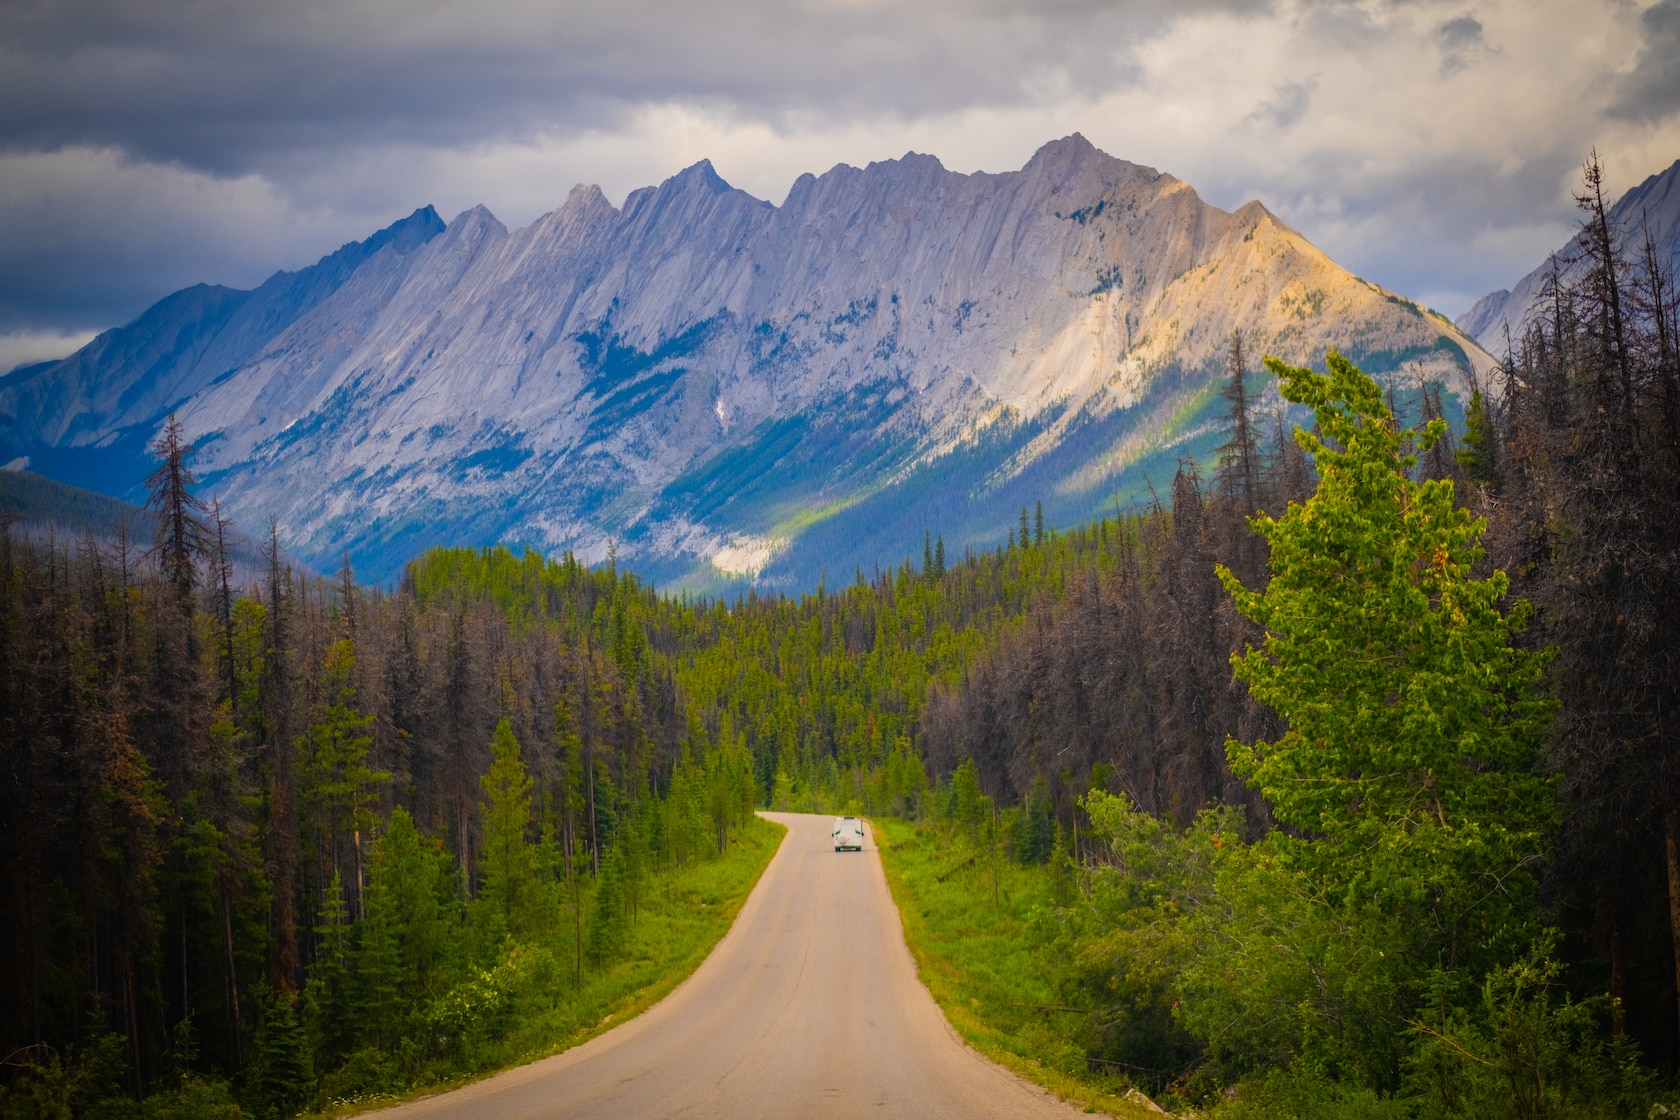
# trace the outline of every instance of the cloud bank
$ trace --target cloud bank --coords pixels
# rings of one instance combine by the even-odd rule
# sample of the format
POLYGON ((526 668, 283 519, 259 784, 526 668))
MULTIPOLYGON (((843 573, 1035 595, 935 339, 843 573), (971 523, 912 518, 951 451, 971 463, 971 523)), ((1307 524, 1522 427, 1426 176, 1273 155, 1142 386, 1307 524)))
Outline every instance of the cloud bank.
POLYGON ((1455 314, 1486 290, 1511 283, 1570 233, 1569 193, 1584 155, 1596 146, 1620 190, 1680 157, 1680 0, 1646 4, 1616 0, 1233 0, 1102 2, 1092 0, 722 0, 704 5, 632 0, 612 5, 518 1, 472 5, 386 0, 249 5, 207 0, 135 5, 102 0, 0 6, 0 335, 39 338, 122 323, 166 292, 200 280, 249 287, 277 267, 297 267, 430 201, 448 216, 481 201, 514 225, 558 205, 574 182, 599 182, 613 199, 706 156, 731 183, 778 202, 798 173, 925 150, 963 171, 1017 168, 1043 141, 1078 130, 1109 153, 1175 173, 1227 208, 1257 197, 1354 271, 1455 314))

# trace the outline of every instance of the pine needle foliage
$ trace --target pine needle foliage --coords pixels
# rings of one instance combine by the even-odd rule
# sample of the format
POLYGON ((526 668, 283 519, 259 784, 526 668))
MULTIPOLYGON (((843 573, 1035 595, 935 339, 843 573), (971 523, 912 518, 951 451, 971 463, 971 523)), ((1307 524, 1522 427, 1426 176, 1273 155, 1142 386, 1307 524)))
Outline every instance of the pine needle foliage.
POLYGON ((1486 522, 1455 504, 1451 480, 1411 481, 1416 460, 1401 449, 1412 442, 1425 449, 1446 434, 1440 419, 1423 431, 1399 430, 1378 385, 1333 351, 1322 374, 1269 360, 1286 398, 1313 408, 1317 431, 1297 434, 1321 475, 1316 494, 1276 519, 1262 514, 1253 524, 1270 545, 1270 579, 1263 591, 1249 590, 1223 565, 1217 570, 1238 611, 1264 629, 1264 641, 1231 658, 1236 677, 1286 722, 1288 730, 1275 741, 1228 745, 1231 768, 1265 797, 1274 818, 1311 842, 1300 846, 1349 897, 1433 910, 1432 924, 1456 931, 1479 900, 1509 894, 1514 872, 1537 859, 1544 830, 1556 820, 1552 782, 1536 768, 1556 706, 1541 686, 1547 654, 1513 647, 1531 609, 1520 600, 1501 610, 1510 582, 1503 570, 1475 579, 1486 522))

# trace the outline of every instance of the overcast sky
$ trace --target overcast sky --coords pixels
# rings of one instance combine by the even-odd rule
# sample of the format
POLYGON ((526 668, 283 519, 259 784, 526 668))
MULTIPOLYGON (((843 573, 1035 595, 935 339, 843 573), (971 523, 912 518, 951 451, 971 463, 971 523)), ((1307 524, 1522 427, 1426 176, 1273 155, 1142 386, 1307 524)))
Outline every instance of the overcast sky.
POLYGON ((1596 146, 1617 193, 1680 159, 1680 0, 739 0, 503 0, 453 3, 442 0, 8 0, 0 6, 0 367, 67 353, 96 330, 126 322, 167 292, 202 280, 248 288, 278 268, 296 268, 429 202, 447 218, 481 201, 515 227, 558 205, 575 182, 598 182, 613 201, 706 156, 729 182, 779 204, 797 174, 922 151, 961 171, 1018 169, 1043 142, 1078 130, 1106 152, 1175 174, 1227 209, 1257 197, 1351 270, 1455 315, 1488 290, 1509 285, 1569 236, 1581 160, 1596 146))

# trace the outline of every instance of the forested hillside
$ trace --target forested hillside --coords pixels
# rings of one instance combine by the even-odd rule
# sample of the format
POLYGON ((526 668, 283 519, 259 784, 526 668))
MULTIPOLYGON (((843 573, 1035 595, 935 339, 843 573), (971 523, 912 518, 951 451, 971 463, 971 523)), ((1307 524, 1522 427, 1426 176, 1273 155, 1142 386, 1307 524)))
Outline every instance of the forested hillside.
MULTIPOLYGON (((977 1038, 1067 1078, 1142 1082, 1163 1099, 1233 1117, 1650 1117, 1675 1115, 1680 909, 1680 758, 1672 714, 1680 692, 1680 355, 1675 290, 1650 242, 1623 245, 1591 167, 1580 199, 1589 266, 1556 287, 1498 382, 1476 396, 1456 448, 1428 394, 1408 419, 1375 384, 1332 354, 1327 375, 1268 362, 1290 400, 1314 407, 1316 426, 1297 435, 1321 477, 1308 500, 1253 522, 1268 557, 1261 578, 1245 575, 1240 539, 1216 532, 1218 502, 1175 501, 1176 556, 1207 547, 1226 594, 1196 593, 1157 576, 1142 599, 1163 619, 1144 642, 1121 621, 1095 625, 1096 596, 1062 598, 1046 623, 1005 636, 953 697, 930 699, 924 741, 960 765, 948 790, 889 853, 896 888, 951 1013, 977 1038), (1209 721, 1192 733, 1224 795, 1166 802, 1136 770, 1098 771, 1054 844, 1050 805, 1022 795, 1021 780, 1044 778, 1075 743, 1087 673, 1111 682, 1097 694, 1124 723, 1128 656, 1152 644, 1145 679, 1169 679, 1209 721), (1160 639, 1173 631, 1171 607, 1213 623, 1245 704, 1224 697, 1232 677, 1196 677, 1197 657, 1160 639), (1259 700, 1264 716, 1245 725, 1244 706, 1259 700), (1233 611, 1262 629, 1229 629, 1233 611)), ((1148 757, 1173 758, 1171 725, 1145 740, 1148 757)))
POLYGON ((1252 369, 1240 334, 1227 341, 1226 442, 1206 477, 1188 462, 1152 507, 1060 531, 1024 507, 1001 549, 955 556, 930 533, 922 557, 805 595, 702 599, 659 594, 628 571, 501 549, 429 551, 389 593, 292 571, 268 534, 262 578, 242 587, 229 573, 230 527, 197 502, 176 428, 154 447, 153 538, 44 544, 9 532, 0 547, 0 1027, 7 1115, 52 1115, 45 1101, 114 1116, 148 1093, 153 1114, 272 1114, 469 1075, 567 1037, 570 1009, 653 937, 676 937, 649 883, 691 884, 757 843, 751 808, 853 809, 923 822, 942 884, 985 871, 973 905, 1008 908, 999 861, 1043 878, 1042 905, 1024 918, 1080 1072, 1130 1070, 1191 1103, 1288 1116, 1291 1086, 1400 1115, 1487 1115, 1489 1069, 1537 1088, 1528 1116, 1645 1114, 1655 1075, 1675 1068, 1680 845, 1674 735, 1680 523, 1680 334, 1669 280, 1625 254, 1593 193, 1584 212, 1599 264, 1578 287, 1562 287, 1507 371, 1475 397, 1457 447, 1435 391, 1396 396, 1333 356, 1329 372, 1252 369), (1318 420, 1306 433, 1252 407, 1266 375, 1318 420), (534 1015, 559 1032, 545 1041, 519 1033, 534 1015), (1273 1072, 1272 1098, 1242 1094, 1273 1072))
POLYGON ((133 517, 135 510, 125 502, 25 471, 3 470, 0 474, 0 516, 8 516, 37 525, 51 525, 72 535, 87 534, 105 537, 113 532, 118 521, 125 517, 133 517))

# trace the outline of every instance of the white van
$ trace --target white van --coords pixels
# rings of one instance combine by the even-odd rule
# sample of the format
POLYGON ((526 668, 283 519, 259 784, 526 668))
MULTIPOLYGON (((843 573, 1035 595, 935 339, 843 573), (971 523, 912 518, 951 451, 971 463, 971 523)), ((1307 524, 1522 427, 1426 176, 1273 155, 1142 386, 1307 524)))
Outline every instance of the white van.
POLYGON ((862 851, 864 838, 863 823, 859 818, 846 816, 835 819, 832 834, 835 852, 849 850, 862 851))

